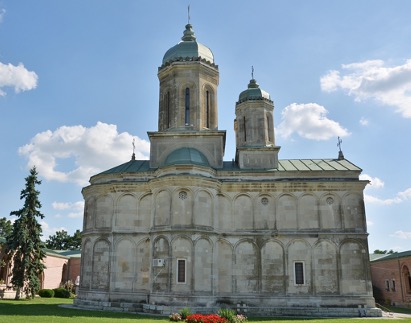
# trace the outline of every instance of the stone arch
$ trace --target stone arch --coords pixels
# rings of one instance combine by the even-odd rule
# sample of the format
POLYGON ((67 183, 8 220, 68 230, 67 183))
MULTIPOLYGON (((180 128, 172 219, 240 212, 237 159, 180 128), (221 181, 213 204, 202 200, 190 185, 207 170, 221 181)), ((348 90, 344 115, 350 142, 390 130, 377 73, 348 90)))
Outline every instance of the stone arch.
POLYGON ((275 207, 274 199, 270 195, 266 194, 262 194, 257 196, 254 202, 254 225, 255 229, 274 229, 274 216, 273 211, 275 207))
POLYGON ((246 293, 254 293, 258 292, 259 278, 259 267, 260 261, 257 250, 258 250, 257 246, 250 240, 244 239, 238 242, 235 246, 234 254, 233 273, 234 292, 239 294, 246 293))
POLYGON ((218 119, 217 106, 217 102, 215 92, 215 88, 211 84, 207 83, 203 87, 202 91, 203 99, 203 104, 202 111, 203 115, 201 119, 203 120, 202 125, 203 128, 207 128, 212 130, 216 130, 218 126, 217 117, 218 119))
POLYGON ((92 229, 94 226, 94 219, 95 203, 95 199, 94 197, 90 197, 85 200, 84 217, 84 224, 83 226, 85 230, 92 229))
POLYGON ((111 250, 110 243, 106 240, 101 239, 96 241, 94 245, 93 251, 92 282, 92 289, 105 290, 107 291, 109 289, 110 275, 110 258, 111 250))
POLYGON ((191 292, 192 288, 193 268, 193 258, 192 260, 193 252, 193 241, 187 236, 183 235, 179 235, 174 238, 171 242, 172 248, 172 259, 171 282, 172 290, 176 292, 191 292), (185 260, 185 283, 178 283, 177 280, 178 269, 177 267, 178 265, 177 260, 185 260))
POLYGON ((278 230, 287 229, 297 229, 297 201, 294 195, 288 194, 283 194, 278 197, 276 216, 276 222, 278 230))
POLYGON ((153 275, 153 279, 152 286, 154 292, 168 292, 170 289, 170 281, 169 277, 172 266, 170 256, 171 253, 170 248, 170 244, 168 240, 165 236, 158 236, 153 242, 153 259, 162 259, 166 262, 164 267, 152 266, 153 275))
POLYGON ((262 246, 261 251, 261 289, 263 293, 278 294, 285 294, 285 280, 284 265, 285 267, 284 259, 285 259, 283 246, 277 241, 273 240, 269 240, 262 246))
POLYGON ((212 290, 213 252, 213 246, 209 239, 202 237, 195 242, 194 249, 194 290, 200 292, 211 292, 212 290))
POLYGON ((111 228, 112 226, 112 220, 114 208, 113 206, 114 202, 112 198, 112 197, 107 194, 105 194, 97 197, 95 207, 95 227, 99 229, 107 228, 111 228))
MULTIPOLYGON (((191 125, 195 125, 197 119, 199 121, 199 100, 197 86, 194 82, 186 82, 181 84, 179 92, 180 109, 179 120, 180 118, 179 126, 191 125), (189 119, 187 124, 185 121, 185 109, 186 91, 187 87, 189 90, 189 119)), ((199 127, 199 125, 196 126, 199 127)))
POLYGON ((319 229, 319 220, 318 207, 317 198, 312 194, 305 194, 298 198, 298 224, 300 229, 319 229))
POLYGON ((117 203, 115 218, 115 226, 123 229, 133 230, 136 225, 135 220, 137 218, 138 210, 137 205, 137 201, 136 197, 132 194, 127 193, 122 195, 118 198, 117 203))
POLYGON ((233 247, 230 242, 224 239, 219 239, 216 244, 216 260, 215 265, 216 267, 215 271, 217 275, 216 288, 218 293, 223 296, 225 295, 230 296, 233 290, 233 247))
POLYGON ((132 240, 127 238, 123 238, 115 244, 114 261, 114 290, 121 291, 131 291, 133 286, 133 282, 135 278, 136 271, 137 259, 135 256, 136 252, 136 248, 135 244, 132 240))
POLYGON ((364 207, 364 203, 362 195, 355 193, 349 193, 343 197, 342 201, 343 217, 344 228, 349 229, 355 229, 364 230, 365 226, 364 207))
POLYGON ((408 295, 410 295, 411 293, 411 278, 410 271, 409 267, 405 264, 403 264, 401 269, 402 281, 403 287, 402 285, 402 290, 408 295))
POLYGON ((171 214, 171 222, 173 226, 191 226, 193 223, 193 193, 190 189, 186 188, 178 188, 172 193, 171 214))
POLYGON ((313 275, 314 283, 313 283, 316 294, 339 294, 339 288, 338 284, 339 278, 337 258, 338 258, 336 245, 330 241, 326 240, 320 240, 315 244, 313 251, 313 275))
MULTIPOLYGON (((134 254, 136 258, 136 267, 135 278, 133 284, 133 291, 140 291, 147 292, 149 289, 150 264, 150 259, 151 250, 150 241, 149 237, 143 237, 138 243, 136 248, 136 252, 134 254)), ((166 262, 169 259, 164 258, 166 262)))
POLYGON ((366 267, 368 254, 365 247, 359 242, 355 240, 347 239, 340 244, 340 257, 341 275, 340 286, 341 294, 345 295, 364 294, 367 290, 367 269, 366 267))
POLYGON ((274 145, 274 130, 273 121, 273 117, 272 113, 267 111, 265 115, 266 131, 266 143, 274 145))
POLYGON ((81 259, 82 264, 81 269, 81 279, 80 286, 85 289, 89 289, 91 287, 92 275, 93 253, 93 248, 92 243, 90 239, 86 239, 82 246, 81 259))
POLYGON ((288 284, 288 288, 287 292, 293 294, 309 294, 310 290, 311 282, 311 246, 306 240, 298 239, 290 241, 287 247, 287 251, 288 261, 287 270, 289 279, 288 284), (303 263, 303 278, 304 282, 300 285, 295 279, 295 269, 296 263, 303 263))
POLYGON ((217 221, 217 225, 219 230, 232 230, 234 226, 232 210, 232 203, 231 199, 227 196, 222 194, 218 194, 217 197, 218 204, 217 221))
POLYGON ((253 206, 251 198, 245 194, 241 194, 236 196, 234 200, 234 225, 235 229, 240 230, 249 229, 253 229, 253 221, 254 223, 253 214, 253 206))
POLYGON ((151 227, 152 218, 153 200, 153 195, 151 194, 145 194, 140 198, 139 203, 139 209, 136 226, 140 228, 142 228, 147 229, 151 227))
POLYGON ((165 190, 161 190, 156 194, 155 199, 155 211, 154 226, 165 226, 170 225, 171 203, 171 197, 169 191, 165 190))
POLYGON ((340 207, 341 201, 338 195, 331 193, 325 193, 320 199, 319 205, 320 219, 320 224, 322 229, 341 229, 341 220, 340 207))
POLYGON ((194 225, 202 226, 213 227, 213 220, 214 200, 209 192, 205 190, 200 190, 195 194, 194 203, 194 225))

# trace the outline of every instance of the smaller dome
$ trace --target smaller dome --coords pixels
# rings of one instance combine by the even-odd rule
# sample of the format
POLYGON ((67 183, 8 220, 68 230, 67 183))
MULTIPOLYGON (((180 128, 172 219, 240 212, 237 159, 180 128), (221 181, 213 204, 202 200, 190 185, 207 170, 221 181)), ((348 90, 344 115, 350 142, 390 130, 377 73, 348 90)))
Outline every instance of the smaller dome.
POLYGON ((201 152, 196 149, 192 148, 181 148, 176 150, 175 150, 168 155, 166 159, 164 164, 166 165, 181 164, 194 164, 206 166, 210 166, 209 165, 207 158, 201 152))
POLYGON ((263 100, 263 99, 272 101, 271 100, 270 95, 265 91, 259 88, 259 84, 257 83, 255 79, 251 79, 249 84, 248 85, 248 89, 240 93, 238 103, 240 103, 249 100, 263 100))
POLYGON ((214 62, 214 58, 213 54, 210 49, 202 44, 197 42, 194 32, 191 24, 188 24, 184 27, 186 28, 181 42, 169 49, 165 54, 162 61, 163 65, 168 62, 176 60, 180 57, 184 59, 188 57, 189 58, 201 58, 206 60, 213 64, 214 62))

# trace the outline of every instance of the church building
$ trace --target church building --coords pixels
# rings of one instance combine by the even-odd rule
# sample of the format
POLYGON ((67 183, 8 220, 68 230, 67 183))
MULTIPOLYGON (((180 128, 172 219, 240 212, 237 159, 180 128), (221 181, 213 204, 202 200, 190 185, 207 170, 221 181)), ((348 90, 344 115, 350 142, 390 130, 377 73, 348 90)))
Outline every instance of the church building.
POLYGON ((218 129, 218 98, 219 68, 210 49, 197 41, 191 25, 187 24, 180 42, 166 51, 158 71, 159 89, 158 131, 148 131, 150 146, 150 160, 135 160, 134 153, 130 161, 91 177, 90 184, 82 190, 85 202, 82 248, 81 281, 75 306, 132 311, 146 311, 166 314, 187 307, 198 312, 214 311, 219 308, 230 307, 249 314, 268 315, 291 314, 342 316, 358 316, 359 307, 368 315, 379 316, 372 292, 363 191, 368 182, 359 179, 361 169, 343 157, 341 150, 338 158, 280 159, 274 131, 274 104, 269 94, 262 89, 253 77, 233 105, 234 127, 236 139, 236 155, 234 161, 223 161, 227 131, 218 129))

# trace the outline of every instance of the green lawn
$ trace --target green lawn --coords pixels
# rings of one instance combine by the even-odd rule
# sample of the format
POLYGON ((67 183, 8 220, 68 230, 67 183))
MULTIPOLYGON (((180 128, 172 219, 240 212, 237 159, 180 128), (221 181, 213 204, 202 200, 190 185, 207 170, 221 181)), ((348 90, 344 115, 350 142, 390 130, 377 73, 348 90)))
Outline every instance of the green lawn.
MULTIPOLYGON (((72 304, 72 300, 53 298, 49 299, 45 298, 37 298, 33 300, 22 300, 18 301, 12 300, 0 300, 0 322, 39 323, 49 323, 47 322, 59 323, 74 322, 79 323, 100 322, 98 323, 108 322, 112 323, 115 322, 126 323, 139 321, 137 323, 168 323, 169 321, 167 317, 150 316, 133 314, 119 313, 104 311, 95 311, 81 310, 59 307, 60 304, 72 304)), ((340 323, 344 322, 357 323, 359 322, 364 323, 364 319, 355 318, 329 319, 293 319, 279 318, 275 319, 259 318, 250 318, 249 321, 262 323, 301 322, 319 323, 330 322, 340 323)), ((401 322, 411 322, 411 319, 402 319, 401 322)), ((387 321, 393 321, 392 318, 387 321)))

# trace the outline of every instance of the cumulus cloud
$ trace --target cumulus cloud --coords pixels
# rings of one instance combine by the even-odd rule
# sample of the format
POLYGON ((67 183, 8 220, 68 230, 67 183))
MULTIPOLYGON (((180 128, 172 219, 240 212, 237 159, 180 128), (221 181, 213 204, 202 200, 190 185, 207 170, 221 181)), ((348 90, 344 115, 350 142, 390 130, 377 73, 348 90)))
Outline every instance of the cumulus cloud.
POLYGON ((362 126, 368 126, 369 122, 369 120, 363 117, 362 117, 359 122, 362 126))
POLYGON ((402 192, 397 193, 394 197, 385 199, 376 197, 376 196, 371 195, 367 194, 364 194, 364 199, 366 203, 384 205, 388 205, 399 204, 411 199, 411 188, 408 188, 408 189, 402 192))
POLYGON ((409 232, 398 230, 400 231, 396 231, 393 235, 390 236, 397 238, 402 239, 411 239, 411 232, 409 232))
POLYGON ((405 118, 411 118, 411 58, 401 65, 390 67, 385 66, 385 62, 381 60, 370 60, 362 62, 342 65, 341 70, 332 70, 322 77, 320 81, 322 90, 328 92, 336 91, 340 89, 346 92, 348 95, 353 96, 356 101, 361 101, 367 99, 373 99, 381 103, 392 107, 405 118))
POLYGON ((285 108, 282 112, 281 122, 276 130, 279 136, 286 138, 295 133, 306 139, 317 140, 327 140, 333 137, 344 137, 349 135, 348 130, 344 128, 337 122, 330 119, 326 116, 328 112, 323 106, 314 103, 302 104, 293 103, 285 108))
POLYGON ((370 186, 369 184, 366 188, 368 189, 373 188, 377 189, 385 187, 384 186, 384 181, 377 177, 371 177, 370 175, 366 174, 361 174, 359 178, 361 179, 359 180, 366 180, 370 181, 370 186))
MULTIPOLYGON (((135 153, 137 159, 147 159, 149 152, 149 142, 145 140, 135 137, 126 132, 118 133, 116 125, 99 122, 96 125, 89 128, 80 125, 74 126, 62 126, 54 131, 48 130, 37 134, 31 139, 29 143, 19 148, 19 153, 28 159, 28 167, 36 166, 39 174, 48 180, 53 180, 61 182, 74 183, 82 186, 86 185, 91 176, 115 166, 130 160, 132 152, 132 143, 134 138, 136 148, 135 153), (63 163, 68 163, 63 171, 61 168, 63 163)), ((55 203, 55 208, 65 208, 64 204, 55 203)))
POLYGON ((0 96, 5 96, 6 92, 2 89, 5 87, 12 87, 16 93, 30 90, 35 89, 37 85, 38 77, 36 73, 32 71, 27 70, 22 63, 15 66, 11 64, 4 64, 0 62, 0 96))
POLYGON ((53 228, 45 221, 43 220, 39 222, 42 228, 42 235, 41 240, 45 241, 46 240, 52 235, 53 235, 58 231, 64 230, 66 231, 68 230, 64 227, 59 227, 53 228))

